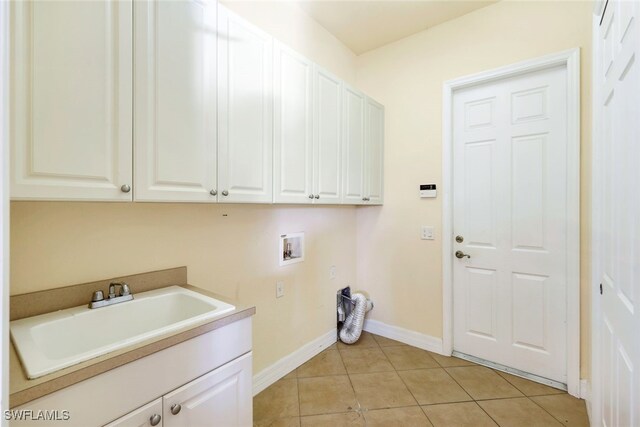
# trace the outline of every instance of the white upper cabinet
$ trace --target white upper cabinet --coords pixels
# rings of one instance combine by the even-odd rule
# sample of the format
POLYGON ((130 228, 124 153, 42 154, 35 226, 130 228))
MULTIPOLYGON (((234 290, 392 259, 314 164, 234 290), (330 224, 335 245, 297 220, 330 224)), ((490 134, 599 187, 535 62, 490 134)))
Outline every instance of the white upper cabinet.
POLYGON ((274 187, 274 203, 310 203, 315 199, 312 192, 313 128, 313 105, 312 101, 313 89, 313 64, 309 60, 276 42, 274 49, 274 187))
POLYGON ((348 204, 365 204, 364 171, 365 165, 365 104, 366 96, 362 93, 350 87, 345 84, 343 94, 343 203, 348 204))
POLYGON ((122 1, 54 2, 11 2, 12 59, 11 64, 11 198, 16 199, 81 200, 103 200, 126 201, 132 198, 132 2, 122 1))
POLYGON ((272 84, 273 42, 270 36, 219 5, 218 15, 218 184, 219 202, 239 202, 272 203, 272 184, 273 107, 272 84))
POLYGON ((383 204, 383 167, 384 133, 384 107, 370 98, 367 98, 365 108, 365 145, 364 192, 367 204, 383 204))
POLYGON ((140 201, 170 201, 215 202, 217 189, 216 128, 216 53, 217 43, 216 0, 182 0, 178 1, 135 1, 135 118, 134 131, 135 153, 135 176, 134 199, 140 201))
POLYGON ((341 203, 342 185, 341 179, 342 175, 341 165, 342 153, 342 81, 316 66, 314 72, 314 134, 313 167, 313 185, 314 203, 337 204, 341 203))

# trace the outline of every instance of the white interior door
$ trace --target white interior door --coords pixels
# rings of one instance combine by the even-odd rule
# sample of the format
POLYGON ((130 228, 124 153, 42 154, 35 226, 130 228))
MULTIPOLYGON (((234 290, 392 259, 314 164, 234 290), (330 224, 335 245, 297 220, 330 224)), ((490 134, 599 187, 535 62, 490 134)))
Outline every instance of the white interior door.
POLYGON ((612 426, 636 426, 640 421, 640 311, 640 195, 638 187, 640 180, 640 148, 638 141, 640 134, 640 70, 637 57, 640 53, 639 5, 637 1, 619 1, 609 0, 600 24, 596 21, 594 31, 595 67, 594 118, 597 122, 594 143, 594 209, 593 213, 594 243, 595 317, 598 321, 595 325, 594 387, 595 425, 612 426))
POLYGON ((452 243, 453 251, 461 251, 466 257, 453 259, 454 350, 459 352, 565 384, 567 380, 567 310, 567 145, 567 96, 566 67, 562 66, 495 81, 455 91, 453 99, 453 236, 461 236, 452 243))

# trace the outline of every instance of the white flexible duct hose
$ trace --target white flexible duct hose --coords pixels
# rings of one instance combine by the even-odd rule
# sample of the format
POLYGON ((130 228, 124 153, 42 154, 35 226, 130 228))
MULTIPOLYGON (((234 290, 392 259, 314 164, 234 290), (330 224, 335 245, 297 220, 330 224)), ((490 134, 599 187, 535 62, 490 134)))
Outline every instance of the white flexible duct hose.
POLYGON ((362 332, 365 313, 369 311, 373 308, 373 303, 362 294, 356 293, 351 296, 351 298, 355 303, 355 307, 351 312, 345 321, 340 333, 340 340, 347 344, 353 344, 358 340, 362 332))

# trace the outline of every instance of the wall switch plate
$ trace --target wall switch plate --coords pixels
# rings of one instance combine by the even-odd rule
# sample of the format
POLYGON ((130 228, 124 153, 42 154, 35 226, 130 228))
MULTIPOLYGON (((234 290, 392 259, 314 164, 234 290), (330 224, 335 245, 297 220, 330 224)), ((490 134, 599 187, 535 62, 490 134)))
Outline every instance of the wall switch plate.
POLYGON ((434 227, 432 226, 422 226, 421 231, 421 239, 424 240, 434 240, 435 238, 434 231, 434 227))
POLYGON ((284 296, 284 282, 277 282, 276 285, 276 298, 280 298, 284 296))
POLYGON ((336 279, 337 273, 337 271, 336 266, 332 265, 329 270, 329 279, 332 280, 336 279))

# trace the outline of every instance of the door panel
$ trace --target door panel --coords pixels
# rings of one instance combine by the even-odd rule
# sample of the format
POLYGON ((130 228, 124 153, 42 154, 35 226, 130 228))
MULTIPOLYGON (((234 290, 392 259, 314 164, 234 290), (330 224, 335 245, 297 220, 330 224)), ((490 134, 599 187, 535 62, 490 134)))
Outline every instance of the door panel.
POLYGON ((365 141, 365 194, 368 204, 382 204, 383 200, 383 161, 384 139, 384 107, 371 99, 367 97, 366 102, 366 122, 365 141))
POLYGON ((637 2, 609 0, 600 25, 595 24, 595 68, 596 131, 594 142, 594 245, 594 278, 596 286, 595 318, 599 319, 594 344, 599 353, 595 356, 594 401, 596 419, 594 425, 617 426, 637 425, 640 421, 640 406, 638 402, 640 387, 640 376, 638 366, 640 359, 640 304, 637 299, 640 288, 640 262, 639 258, 640 224, 640 195, 637 188, 640 181, 640 149, 637 142, 640 131, 640 70, 637 63, 640 46, 639 7, 637 2), (602 292, 596 291, 602 285, 602 292))
POLYGON ((454 259, 454 350, 562 383, 567 382, 566 329, 567 279, 566 275, 567 221, 567 180, 566 71, 563 66, 459 90, 454 95, 454 173, 454 235, 464 236, 464 242, 454 244, 454 251, 460 250, 471 258, 454 259))
POLYGON ((11 2, 12 43, 11 80, 12 94, 11 197, 15 199, 103 200, 127 201, 132 199, 132 193, 121 191, 121 185, 132 185, 132 3, 126 0, 117 2, 103 1, 81 2, 11 2))
POLYGON ((313 141, 312 104, 312 75, 313 65, 310 61, 278 43, 275 49, 274 84, 274 192, 274 202, 283 203, 312 203, 312 172, 313 141))
POLYGON ((365 95, 360 92, 343 84, 344 89, 343 108, 344 125, 343 154, 343 202, 349 204, 364 204, 364 191, 365 187, 364 178, 365 158, 364 160, 365 140, 365 95))
POLYGON ((218 164, 219 202, 245 202, 268 203, 272 202, 272 143, 273 101, 272 86, 273 38, 222 6, 218 6, 218 150, 219 160, 218 164))
POLYGON ((136 71, 135 80, 136 110, 135 133, 135 174, 136 178, 135 199, 139 201, 178 201, 215 202, 216 180, 216 39, 216 2, 211 0, 205 1, 184 0, 165 2, 140 1, 135 3, 136 71))
POLYGON ((163 397, 163 413, 164 427, 186 427, 211 426, 242 427, 252 425, 252 401, 251 352, 203 376, 168 394, 163 397), (176 411, 174 405, 179 405, 180 409, 176 411))
POLYGON ((314 184, 313 194, 320 196, 314 201, 319 204, 328 203, 336 204, 341 202, 342 166, 341 159, 342 153, 342 84, 340 80, 316 66, 314 72, 314 164, 313 168, 314 184))
POLYGON ((154 426, 157 427, 162 427, 162 415, 163 411, 162 402, 162 398, 158 398, 150 403, 139 408, 129 413, 106 425, 105 427, 152 427, 151 420, 156 415, 160 417, 160 422, 154 426))

